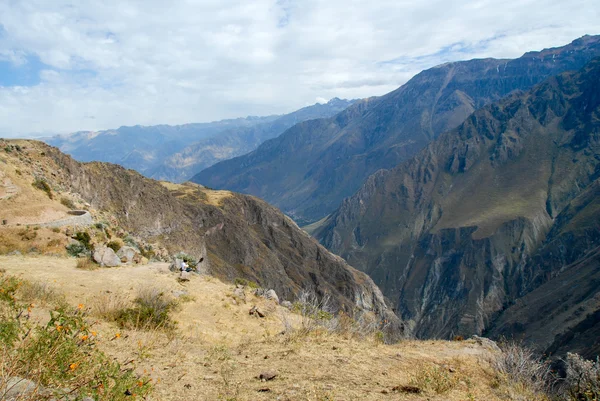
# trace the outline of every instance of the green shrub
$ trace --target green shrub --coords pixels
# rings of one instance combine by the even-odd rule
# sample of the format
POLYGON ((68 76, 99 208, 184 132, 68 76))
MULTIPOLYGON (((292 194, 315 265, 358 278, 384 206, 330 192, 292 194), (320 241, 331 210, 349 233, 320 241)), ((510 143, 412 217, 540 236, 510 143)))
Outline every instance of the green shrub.
POLYGON ((88 251, 86 247, 82 244, 78 242, 79 243, 73 243, 66 246, 67 253, 71 256, 77 257, 81 255, 85 255, 88 251))
POLYGON ((246 286, 252 289, 256 289, 260 287, 259 286, 256 282, 242 278, 239 278, 239 277, 235 279, 234 284, 237 285, 246 286))
POLYGON ((89 233, 85 231, 81 231, 76 233, 74 239, 75 239, 81 243, 87 250, 92 250, 93 247, 90 242, 91 241, 91 237, 89 233))
POLYGON ((122 247, 121 243, 118 241, 111 241, 107 243, 106 246, 116 252, 122 247))
POLYGON ((70 199, 65 197, 61 197, 61 201, 60 199, 61 204, 72 210, 76 209, 77 208, 74 202, 70 199))
POLYGON ((32 185, 33 187, 43 191, 47 194, 50 199, 53 199, 53 196, 52 191, 48 183, 43 179, 38 178, 34 181, 32 185))

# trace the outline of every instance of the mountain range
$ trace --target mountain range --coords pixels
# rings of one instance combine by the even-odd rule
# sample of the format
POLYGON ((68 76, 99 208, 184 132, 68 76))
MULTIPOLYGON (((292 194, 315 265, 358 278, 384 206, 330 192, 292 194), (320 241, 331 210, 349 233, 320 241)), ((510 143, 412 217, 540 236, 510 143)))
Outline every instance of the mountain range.
POLYGON ((266 140, 277 136, 295 124, 307 120, 331 116, 343 110, 354 102, 335 98, 324 104, 317 104, 303 108, 288 114, 263 117, 249 117, 206 123, 199 123, 174 126, 167 125, 122 127, 117 129, 94 132, 90 131, 82 131, 69 135, 46 138, 45 142, 60 149, 80 161, 102 161, 119 164, 127 168, 133 169, 151 178, 176 182, 184 182, 198 172, 219 161, 244 154, 253 150, 266 140))
POLYGON ((577 349, 589 356, 596 355, 600 349, 595 333, 599 331, 600 296, 598 276, 598 240, 600 236, 600 209, 598 203, 600 168, 600 58, 595 58, 578 72, 567 72, 548 79, 527 92, 515 93, 472 114, 457 128, 443 134, 411 159, 390 170, 383 170, 371 176, 356 194, 349 198, 315 230, 315 234, 327 247, 370 275, 395 305, 398 313, 415 336, 427 338, 482 333, 494 336, 521 337, 543 351, 553 352, 577 349))
POLYGON ((550 76, 566 71, 580 68, 592 58, 600 53, 600 38, 596 36, 585 36, 563 47, 525 53, 522 57, 512 60, 483 59, 448 63, 423 71, 395 91, 381 97, 362 100, 331 118, 308 121, 295 125, 278 137, 267 141, 248 154, 218 163, 193 177, 192 181, 216 188, 224 188, 261 197, 284 211, 302 225, 320 220, 338 207, 343 199, 354 194, 370 175, 381 169, 389 169, 410 158, 440 134, 458 126, 474 111, 517 90, 526 90, 550 76))

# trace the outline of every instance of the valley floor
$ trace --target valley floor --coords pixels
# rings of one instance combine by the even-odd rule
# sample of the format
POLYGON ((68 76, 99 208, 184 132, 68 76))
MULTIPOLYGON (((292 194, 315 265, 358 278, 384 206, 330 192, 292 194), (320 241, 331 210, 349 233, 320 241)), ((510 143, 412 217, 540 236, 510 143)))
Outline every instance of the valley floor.
MULTIPOLYGON (((0 256, 0 266, 5 274, 22 278, 31 282, 45 283, 57 293, 64 295, 71 305, 81 305, 88 312, 90 321, 94 320, 94 311, 135 294, 142 287, 160 288, 164 293, 181 299, 180 306, 173 317, 178 323, 174 332, 168 333, 157 330, 121 330, 113 324, 98 319, 93 326, 98 333, 98 347, 122 363, 134 363, 138 372, 150 376, 154 384, 153 400, 477 400, 499 400, 524 399, 515 396, 515 390, 499 383, 497 376, 488 363, 494 352, 472 340, 451 342, 406 340, 394 345, 384 345, 372 338, 358 339, 346 335, 318 332, 301 335, 282 334, 283 322, 299 323, 297 315, 280 306, 268 305, 248 289, 245 301, 234 294, 235 287, 208 276, 195 276, 182 285, 164 262, 89 271, 76 268, 76 260, 56 257, 0 256), (264 318, 252 317, 248 312, 256 304, 271 312, 264 318), (273 380, 261 381, 256 377, 265 372, 277 373, 273 380), (423 392, 414 394, 402 386, 418 387, 423 392)), ((50 304, 34 305, 34 316, 43 321, 50 304)))

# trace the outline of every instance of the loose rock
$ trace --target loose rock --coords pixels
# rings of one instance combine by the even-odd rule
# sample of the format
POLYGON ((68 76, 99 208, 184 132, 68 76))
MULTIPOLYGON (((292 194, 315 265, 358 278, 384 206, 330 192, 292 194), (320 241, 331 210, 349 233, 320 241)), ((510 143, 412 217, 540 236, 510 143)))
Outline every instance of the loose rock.
POLYGON ((99 248, 94 251, 93 256, 94 261, 102 266, 110 267, 121 266, 121 260, 114 251, 114 250, 105 246, 99 248))
POLYGON ((275 379, 278 375, 279 374, 275 371, 267 371, 260 373, 256 378, 264 382, 267 381, 269 381, 275 379))

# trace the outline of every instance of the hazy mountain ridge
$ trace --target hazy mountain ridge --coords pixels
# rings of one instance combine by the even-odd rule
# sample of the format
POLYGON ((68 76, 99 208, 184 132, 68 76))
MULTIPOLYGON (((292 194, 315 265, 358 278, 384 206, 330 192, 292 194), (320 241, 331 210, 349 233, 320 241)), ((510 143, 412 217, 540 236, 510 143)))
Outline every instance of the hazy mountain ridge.
POLYGON ((332 116, 350 105, 355 101, 335 98, 326 103, 308 106, 288 114, 263 117, 252 117, 224 120, 208 123, 198 123, 173 126, 167 125, 122 127, 118 129, 94 132, 84 131, 65 136, 58 136, 44 140, 49 144, 57 147, 80 161, 103 161, 118 164, 135 170, 149 177, 176 182, 183 182, 202 169, 211 165, 218 161, 246 153, 254 149, 267 139, 278 135, 296 123, 310 119, 332 116))
MULTIPOLYGON (((399 315, 411 325, 413 333, 421 337, 445 337, 455 334, 480 333, 493 326, 498 314, 528 293, 542 305, 549 306, 543 288, 559 284, 564 274, 594 277, 596 258, 589 255, 598 246, 600 210, 596 206, 597 180, 600 175, 600 108, 598 84, 600 80, 600 61, 597 57, 578 73, 569 72, 549 79, 527 93, 516 94, 475 112, 458 128, 442 135, 413 158, 392 170, 381 171, 370 177, 360 190, 327 219, 315 233, 322 243, 371 276, 397 305, 399 315), (586 188, 593 192, 584 197, 586 188)), ((522 334, 510 327, 514 310, 521 310, 520 328, 526 338, 536 338, 532 329, 539 318, 560 338, 586 317, 582 311, 597 311, 590 304, 564 321, 532 313, 524 303, 505 312, 503 322, 491 333, 522 334)), ((600 298, 595 285, 587 294, 582 290, 564 290, 576 309, 583 306, 583 300, 600 298)), ((563 338, 555 348, 564 350, 583 345, 563 338)), ((550 347, 552 341, 539 341, 540 348, 550 347)))
POLYGON ((380 169, 392 168, 415 154, 440 133, 456 127, 475 110, 516 90, 526 90, 548 77, 570 69, 578 69, 595 56, 600 55, 600 37, 586 36, 564 47, 528 53, 515 60, 486 59, 449 63, 422 72, 398 89, 381 97, 362 101, 329 119, 296 125, 277 138, 266 142, 250 154, 218 163, 195 176, 192 181, 216 188, 224 188, 259 196, 279 207, 302 224, 318 220, 337 208, 343 199, 356 192, 369 175, 380 169))

